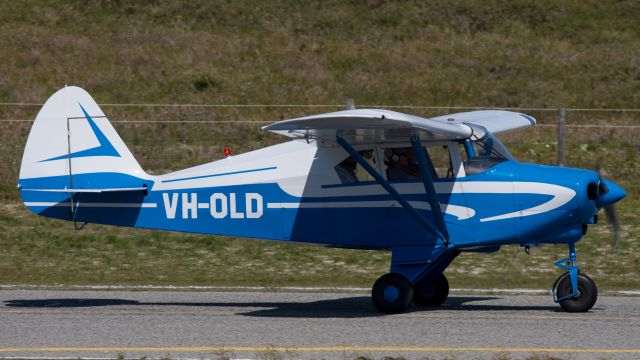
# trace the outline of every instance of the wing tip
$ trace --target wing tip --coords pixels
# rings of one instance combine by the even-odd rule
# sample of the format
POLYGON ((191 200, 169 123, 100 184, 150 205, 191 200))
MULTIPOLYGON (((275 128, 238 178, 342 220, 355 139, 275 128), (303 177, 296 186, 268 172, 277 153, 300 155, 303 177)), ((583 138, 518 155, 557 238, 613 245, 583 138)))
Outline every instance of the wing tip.
POLYGON ((524 118, 530 122, 530 126, 532 126, 536 125, 536 119, 529 115, 520 113, 520 116, 524 118))

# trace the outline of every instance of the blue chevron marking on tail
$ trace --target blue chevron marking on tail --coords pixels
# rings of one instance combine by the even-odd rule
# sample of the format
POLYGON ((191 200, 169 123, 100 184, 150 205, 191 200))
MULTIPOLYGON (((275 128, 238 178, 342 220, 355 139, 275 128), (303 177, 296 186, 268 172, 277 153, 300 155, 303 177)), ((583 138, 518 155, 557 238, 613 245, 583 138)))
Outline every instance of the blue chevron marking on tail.
POLYGON ((81 104, 79 104, 94 134, 98 140, 100 145, 96 147, 75 152, 70 154, 58 156, 40 161, 41 162, 45 162, 64 159, 84 157, 101 156, 121 157, 121 156, 109 141, 107 138, 81 104))

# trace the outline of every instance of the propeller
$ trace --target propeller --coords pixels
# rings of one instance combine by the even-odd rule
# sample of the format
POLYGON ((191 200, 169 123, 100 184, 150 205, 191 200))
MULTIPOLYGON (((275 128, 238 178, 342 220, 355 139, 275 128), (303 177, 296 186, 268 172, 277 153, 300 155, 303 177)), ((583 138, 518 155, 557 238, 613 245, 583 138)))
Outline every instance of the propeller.
POLYGON ((602 177, 600 165, 596 161, 596 172, 599 177, 598 189, 596 201, 597 208, 603 208, 614 235, 615 243, 614 245, 615 251, 619 251, 621 237, 620 234, 620 224, 614 204, 625 196, 626 196, 626 192, 613 182, 602 177))

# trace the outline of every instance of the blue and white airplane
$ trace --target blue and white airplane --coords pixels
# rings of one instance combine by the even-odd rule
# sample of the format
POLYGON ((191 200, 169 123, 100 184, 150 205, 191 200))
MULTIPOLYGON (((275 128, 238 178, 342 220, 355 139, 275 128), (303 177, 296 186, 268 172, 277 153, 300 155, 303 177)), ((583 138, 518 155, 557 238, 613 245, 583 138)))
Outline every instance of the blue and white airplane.
POLYGON ((402 313, 412 302, 418 306, 439 306, 446 300, 450 288, 443 272, 461 252, 492 253, 508 243, 527 247, 542 244, 568 244, 568 256, 554 264, 568 271, 553 285, 553 299, 569 312, 586 312, 595 304, 598 289, 592 279, 578 270, 575 246, 590 225, 596 223, 598 210, 622 199, 626 194, 619 186, 592 171, 519 163, 494 135, 532 127, 536 120, 527 114, 490 110, 459 113, 427 119, 388 110, 370 109, 348 110, 280 121, 263 129, 290 137, 291 141, 164 175, 146 174, 91 96, 79 87, 65 87, 51 96, 37 115, 26 143, 19 176, 19 190, 25 204, 34 214, 80 223, 91 223, 317 244, 356 249, 384 249, 392 251, 391 270, 376 281, 372 290, 372 302, 383 313, 402 313))

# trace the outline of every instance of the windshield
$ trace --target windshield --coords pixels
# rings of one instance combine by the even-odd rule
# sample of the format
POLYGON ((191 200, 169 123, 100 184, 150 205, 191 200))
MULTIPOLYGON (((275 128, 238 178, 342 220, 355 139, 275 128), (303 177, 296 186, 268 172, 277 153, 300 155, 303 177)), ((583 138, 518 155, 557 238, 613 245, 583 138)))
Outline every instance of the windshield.
POLYGON ((498 138, 481 126, 468 124, 473 129, 473 133, 470 139, 473 145, 474 154, 468 154, 470 159, 481 159, 492 160, 498 162, 512 160, 516 160, 498 138))
POLYGON ((466 175, 474 175, 485 171, 502 162, 515 159, 507 149, 500 141, 500 140, 484 128, 477 125, 467 124, 472 128, 473 132, 472 136, 465 143, 465 147, 467 158, 463 163, 466 175))

